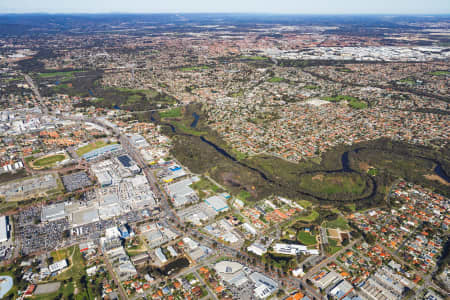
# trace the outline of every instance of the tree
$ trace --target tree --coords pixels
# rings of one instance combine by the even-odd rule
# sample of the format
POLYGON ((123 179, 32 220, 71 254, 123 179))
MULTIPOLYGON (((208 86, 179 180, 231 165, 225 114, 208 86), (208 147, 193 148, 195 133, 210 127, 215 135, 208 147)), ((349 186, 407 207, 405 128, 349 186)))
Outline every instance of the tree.
POLYGON ((375 235, 374 235, 370 233, 366 235, 365 238, 366 242, 372 245, 376 242, 376 239, 375 235))
POLYGON ((70 237, 70 230, 64 230, 63 233, 63 238, 66 239, 70 237))

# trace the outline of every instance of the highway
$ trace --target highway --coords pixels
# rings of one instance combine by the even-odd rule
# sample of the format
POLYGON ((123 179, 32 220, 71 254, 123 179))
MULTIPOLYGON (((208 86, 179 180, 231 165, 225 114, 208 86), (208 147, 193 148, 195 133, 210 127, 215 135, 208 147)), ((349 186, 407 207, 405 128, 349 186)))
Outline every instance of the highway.
POLYGON ((34 83, 32 79, 28 74, 24 74, 24 77, 26 81, 31 88, 35 96, 38 100, 40 104, 41 109, 44 115, 48 115, 49 113, 49 111, 43 100, 37 87, 34 83))

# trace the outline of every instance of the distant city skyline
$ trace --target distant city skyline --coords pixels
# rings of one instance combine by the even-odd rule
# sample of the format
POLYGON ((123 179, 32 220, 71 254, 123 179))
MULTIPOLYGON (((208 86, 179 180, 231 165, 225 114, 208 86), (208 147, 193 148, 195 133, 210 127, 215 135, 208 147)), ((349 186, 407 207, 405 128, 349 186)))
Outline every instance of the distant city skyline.
POLYGON ((450 0, 393 0, 366 1, 356 0, 317 0, 313 1, 297 0, 262 1, 254 0, 247 0, 243 1, 231 0, 218 2, 207 0, 171 0, 161 1, 131 0, 127 1, 119 0, 67 0, 63 1, 49 0, 42 0, 38 1, 32 0, 4 0, 0 5, 0 13, 122 13, 248 13, 300 14, 450 14, 450 0))

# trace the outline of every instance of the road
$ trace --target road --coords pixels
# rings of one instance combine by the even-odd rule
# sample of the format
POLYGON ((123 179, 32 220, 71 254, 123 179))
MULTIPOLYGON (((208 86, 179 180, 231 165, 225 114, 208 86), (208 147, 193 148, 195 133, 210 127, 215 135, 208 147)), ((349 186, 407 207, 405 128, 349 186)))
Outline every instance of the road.
POLYGON ((39 91, 37 87, 34 83, 31 77, 27 74, 25 74, 24 77, 26 81, 31 88, 37 99, 40 103, 41 111, 42 109, 43 114, 48 115, 49 112, 47 107, 44 102, 43 98, 41 96, 39 91))
POLYGON ((308 271, 304 277, 311 277, 311 275, 319 271, 322 267, 335 259, 340 255, 346 251, 351 248, 357 243, 361 241, 361 238, 355 240, 337 252, 332 255, 328 257, 317 265, 312 268, 308 271))
POLYGON ((212 291, 211 290, 209 286, 198 273, 195 269, 194 274, 200 282, 203 286, 204 285, 208 293, 209 297, 213 299, 218 300, 218 299, 215 293, 212 291))
POLYGON ((107 268, 109 273, 110 273, 115 283, 118 287, 118 288, 121 298, 125 300, 128 299, 127 294, 126 294, 120 281, 117 277, 116 273, 115 273, 111 264, 109 261, 108 257, 104 254, 105 262, 107 268))

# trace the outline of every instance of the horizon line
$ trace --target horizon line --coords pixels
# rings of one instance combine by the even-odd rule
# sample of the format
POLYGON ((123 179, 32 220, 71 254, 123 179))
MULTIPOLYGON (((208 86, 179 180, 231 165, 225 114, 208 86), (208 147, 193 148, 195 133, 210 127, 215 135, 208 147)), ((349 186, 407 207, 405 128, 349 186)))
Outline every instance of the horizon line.
POLYGON ((359 16, 363 15, 372 16, 450 16, 450 12, 442 13, 387 13, 369 13, 365 12, 357 13, 358 12, 350 13, 300 13, 278 12, 175 12, 171 11, 163 12, 125 12, 127 11, 119 12, 37 12, 1 12, 0 10, 0 15, 141 15, 176 14, 228 14, 255 15, 268 15, 291 16, 359 16))

